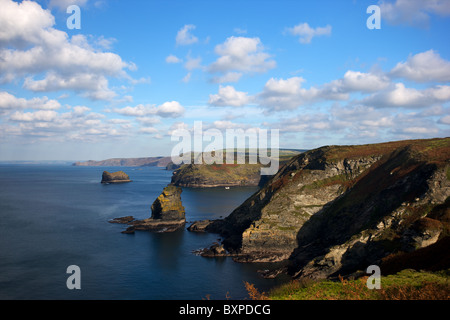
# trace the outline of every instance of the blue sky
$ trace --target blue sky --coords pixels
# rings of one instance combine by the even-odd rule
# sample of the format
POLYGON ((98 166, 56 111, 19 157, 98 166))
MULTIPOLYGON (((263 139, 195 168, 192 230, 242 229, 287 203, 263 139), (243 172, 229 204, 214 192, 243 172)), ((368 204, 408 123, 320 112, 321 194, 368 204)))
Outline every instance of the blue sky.
POLYGON ((227 129, 280 129, 280 147, 304 149, 325 145, 360 144, 399 140, 450 136, 450 48, 448 38, 450 27, 450 1, 393 0, 341 1, 188 1, 58 0, 24 1, 0 0, 0 160, 78 160, 169 155, 175 143, 171 141, 171 133, 178 128, 192 130, 194 121, 202 121, 204 128, 227 129), (369 5, 380 6, 381 29, 367 29, 366 22, 370 15, 366 11, 369 5), (69 29, 66 22, 71 15, 66 10, 71 3, 80 7, 81 29, 69 29))

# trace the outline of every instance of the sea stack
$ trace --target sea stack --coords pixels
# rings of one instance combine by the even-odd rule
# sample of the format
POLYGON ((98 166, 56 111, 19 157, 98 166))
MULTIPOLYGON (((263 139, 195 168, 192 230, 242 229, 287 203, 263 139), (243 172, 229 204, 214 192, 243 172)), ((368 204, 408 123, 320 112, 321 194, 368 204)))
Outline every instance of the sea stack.
POLYGON ((169 185, 164 188, 162 192, 153 203, 151 207, 152 213, 151 217, 147 219, 132 221, 128 223, 131 226, 122 233, 134 233, 135 230, 143 230, 161 232, 172 232, 184 227, 186 222, 185 217, 185 209, 182 204, 181 199, 182 188, 175 186, 169 185))
POLYGON ((102 175, 102 178, 101 183, 103 184, 118 183, 122 183, 131 182, 130 178, 129 177, 126 173, 122 171, 118 171, 113 173, 107 172, 109 171, 104 171, 102 175))

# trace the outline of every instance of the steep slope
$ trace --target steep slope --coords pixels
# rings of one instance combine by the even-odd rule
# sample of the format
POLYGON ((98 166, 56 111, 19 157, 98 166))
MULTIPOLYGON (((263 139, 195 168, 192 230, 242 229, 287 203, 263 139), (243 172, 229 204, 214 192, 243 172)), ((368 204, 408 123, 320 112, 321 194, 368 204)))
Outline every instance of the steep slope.
POLYGON ((448 216, 431 214, 436 206, 445 204, 450 194, 450 137, 445 139, 415 140, 356 146, 327 146, 298 155, 290 161, 261 189, 223 220, 214 222, 207 227, 208 231, 221 233, 224 238, 223 243, 228 251, 236 255, 238 261, 289 261, 289 274, 297 277, 314 278, 324 278, 337 274, 346 274, 379 262, 389 254, 402 251, 409 252, 429 245, 449 234, 448 216))

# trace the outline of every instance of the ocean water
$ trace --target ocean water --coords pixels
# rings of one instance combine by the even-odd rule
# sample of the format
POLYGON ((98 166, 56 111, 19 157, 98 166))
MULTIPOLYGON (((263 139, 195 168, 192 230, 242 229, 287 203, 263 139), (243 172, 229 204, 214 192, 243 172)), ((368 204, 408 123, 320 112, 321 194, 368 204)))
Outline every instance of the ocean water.
MULTIPOLYGON (((103 170, 115 171, 119 168, 97 167, 75 167, 67 165, 0 165, 0 300, 79 300, 161 300, 244 299, 248 297, 243 281, 252 283, 263 292, 286 279, 262 279, 256 271, 268 267, 263 264, 248 264, 236 263, 230 258, 205 258, 192 254, 194 250, 208 246, 219 239, 217 234, 191 233, 185 229, 172 233, 156 233, 141 231, 131 235, 121 233, 127 225, 108 223, 110 219, 130 215, 138 219, 148 218, 151 214, 150 206, 166 185, 170 182, 171 172, 157 167, 135 168, 120 168, 128 174, 134 182, 123 184, 102 185, 100 181, 103 170), (72 275, 66 272, 69 265, 79 266, 81 289, 68 290, 66 281, 72 275)), ((201 189, 183 188, 182 199, 188 222, 203 219, 213 219, 224 217, 258 189, 247 187, 227 190, 223 188, 201 189)))

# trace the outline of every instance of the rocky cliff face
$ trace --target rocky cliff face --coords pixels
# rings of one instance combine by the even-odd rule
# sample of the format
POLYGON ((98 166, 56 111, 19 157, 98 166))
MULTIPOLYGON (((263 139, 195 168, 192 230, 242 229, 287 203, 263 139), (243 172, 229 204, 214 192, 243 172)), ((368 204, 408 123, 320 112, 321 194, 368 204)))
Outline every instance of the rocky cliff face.
MULTIPOLYGON (((235 158, 239 155, 243 156, 245 160, 243 164, 239 163, 228 163, 226 157, 226 152, 223 153, 223 164, 204 164, 201 159, 202 153, 198 154, 192 155, 191 164, 184 164, 180 166, 175 166, 167 165, 168 169, 174 168, 171 184, 182 187, 192 187, 196 188, 215 187, 255 186, 262 186, 270 177, 265 175, 261 175, 261 168, 267 167, 261 163, 271 162, 267 157, 261 162, 259 157, 256 164, 250 164, 248 152, 244 152, 234 153, 235 158)), ((304 151, 302 150, 280 149, 277 160, 280 167, 294 156, 304 151)))
POLYGON ((168 232, 172 232, 184 227, 186 221, 185 218, 185 209, 182 204, 181 199, 181 195, 182 189, 172 185, 165 187, 162 192, 153 203, 151 207, 152 213, 151 218, 140 220, 134 220, 134 218, 130 216, 114 219, 109 222, 114 223, 124 223, 130 225, 123 233, 133 233, 137 230, 145 231, 168 232))
POLYGON ((245 186, 258 186, 262 177, 260 174, 261 165, 241 164, 229 164, 210 165, 198 164, 188 164, 182 166, 174 171, 171 181, 172 184, 183 187, 195 187, 199 188, 210 187, 222 187, 245 186))
POLYGON ((205 230, 221 233, 224 238, 223 244, 227 251, 236 255, 238 261, 288 261, 288 272, 295 277, 314 278, 324 278, 339 274, 348 274, 372 264, 377 264, 388 255, 399 252, 410 252, 437 242, 449 235, 449 212, 444 210, 437 215, 434 208, 447 205, 450 194, 450 138, 441 139, 406 141, 360 146, 327 146, 298 155, 285 165, 266 185, 223 220, 210 223, 205 230))
POLYGON ((151 207, 152 213, 151 218, 157 220, 170 221, 174 221, 180 220, 185 221, 185 209, 182 204, 181 197, 182 189, 172 185, 168 185, 170 186, 165 187, 162 192, 153 203, 151 207))

